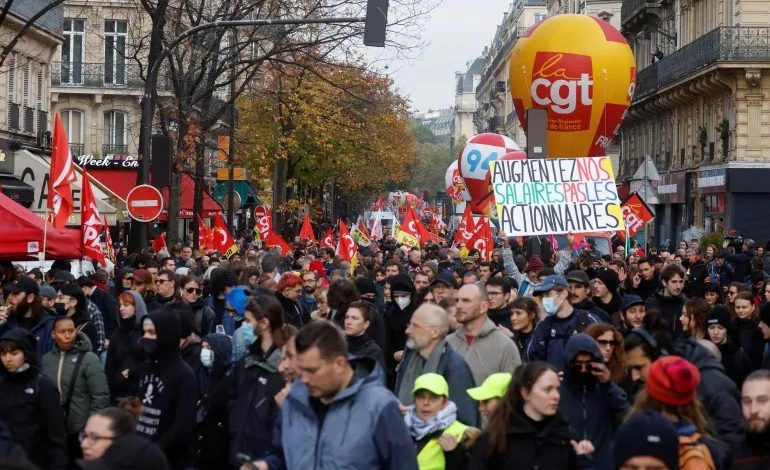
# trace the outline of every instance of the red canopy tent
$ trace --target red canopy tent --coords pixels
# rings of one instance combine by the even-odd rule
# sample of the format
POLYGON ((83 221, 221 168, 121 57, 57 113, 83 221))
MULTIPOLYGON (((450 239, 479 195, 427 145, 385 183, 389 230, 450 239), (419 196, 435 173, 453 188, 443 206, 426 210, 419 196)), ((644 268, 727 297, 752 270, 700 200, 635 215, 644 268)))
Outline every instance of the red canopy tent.
POLYGON ((52 224, 46 222, 29 210, 15 202, 4 194, 0 193, 0 247, 0 260, 16 261, 31 260, 37 260, 39 251, 43 250, 44 225, 48 223, 45 259, 82 259, 80 231, 72 229, 55 229, 52 224))

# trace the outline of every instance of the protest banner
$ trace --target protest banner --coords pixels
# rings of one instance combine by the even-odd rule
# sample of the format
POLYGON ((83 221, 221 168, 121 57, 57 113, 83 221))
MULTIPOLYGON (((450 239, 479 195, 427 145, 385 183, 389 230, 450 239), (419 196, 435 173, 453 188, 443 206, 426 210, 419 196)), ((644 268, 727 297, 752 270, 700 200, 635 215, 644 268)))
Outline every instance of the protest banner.
POLYGON ((625 229, 610 159, 606 156, 577 158, 510 160, 499 160, 489 164, 500 229, 511 236, 614 231, 625 229))

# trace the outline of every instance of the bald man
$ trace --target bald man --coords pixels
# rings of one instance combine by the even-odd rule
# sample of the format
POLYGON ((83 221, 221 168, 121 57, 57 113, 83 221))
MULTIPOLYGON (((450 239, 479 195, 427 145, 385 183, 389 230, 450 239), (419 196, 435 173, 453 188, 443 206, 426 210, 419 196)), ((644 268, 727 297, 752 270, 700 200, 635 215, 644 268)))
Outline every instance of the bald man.
POLYGON ((489 305, 487 292, 480 283, 462 285, 456 296, 456 320, 462 325, 446 339, 450 346, 463 357, 470 367, 476 383, 481 384, 489 375, 499 372, 513 373, 514 369, 522 363, 518 350, 513 342, 496 328, 495 324, 487 316, 489 305))
POLYGON ((425 373, 437 373, 445 378, 449 386, 449 397, 457 406, 457 417, 460 422, 473 426, 479 426, 479 417, 476 406, 465 390, 476 385, 470 369, 463 357, 449 347, 445 339, 449 329, 449 321, 444 309, 434 304, 424 303, 413 313, 406 331, 407 338, 405 352, 397 374, 396 383, 394 391, 402 405, 407 406, 413 403, 413 389, 416 378, 425 373))

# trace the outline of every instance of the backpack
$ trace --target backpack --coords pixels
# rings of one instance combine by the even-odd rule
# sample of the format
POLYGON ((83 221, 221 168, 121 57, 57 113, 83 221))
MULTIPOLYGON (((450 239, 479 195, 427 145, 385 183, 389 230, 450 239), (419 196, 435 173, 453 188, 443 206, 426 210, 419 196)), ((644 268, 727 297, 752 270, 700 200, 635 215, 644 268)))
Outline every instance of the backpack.
POLYGON ((573 329, 567 333, 561 332, 554 332, 552 335, 550 332, 552 328, 553 318, 552 316, 548 316, 543 320, 545 333, 544 341, 545 359, 547 362, 550 340, 561 339, 565 348, 568 340, 573 336, 580 333, 592 323, 590 319, 588 310, 576 309, 577 317, 573 329))
POLYGON ((681 435, 678 437, 679 441, 679 466, 680 470, 717 470, 711 447, 701 439, 701 434, 696 432, 688 436, 681 435))

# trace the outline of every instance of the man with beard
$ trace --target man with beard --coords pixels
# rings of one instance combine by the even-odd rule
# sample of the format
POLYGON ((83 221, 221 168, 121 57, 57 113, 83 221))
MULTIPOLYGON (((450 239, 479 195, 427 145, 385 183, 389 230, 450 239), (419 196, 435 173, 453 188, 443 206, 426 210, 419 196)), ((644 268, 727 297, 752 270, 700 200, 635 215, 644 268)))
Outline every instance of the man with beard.
POLYGON ((311 312, 317 309, 317 303, 313 295, 317 288, 318 279, 316 273, 313 271, 305 271, 302 275, 303 290, 298 300, 300 304, 304 305, 306 311, 311 312))
POLYGON ((763 369, 759 369, 748 376, 742 387, 742 409, 744 418, 746 422, 746 435, 744 440, 734 448, 733 470, 757 470, 770 468, 770 371, 763 369))
POLYGON ((682 324, 678 319, 681 314, 684 305, 688 299, 682 292, 684 287, 684 283, 685 273, 682 267, 676 264, 670 264, 661 271, 660 280, 663 288, 650 296, 646 299, 645 304, 648 311, 655 309, 660 311, 663 319, 665 320, 672 332, 672 338, 677 339, 682 333, 682 324))
POLYGON ((31 278, 24 276, 15 281, 6 285, 3 289, 8 306, 6 311, 0 310, 0 334, 16 327, 22 328, 33 334, 37 339, 36 351, 37 363, 41 363, 43 355, 53 348, 53 339, 52 334, 54 319, 42 306, 37 283, 31 278))
POLYGON ((621 318, 622 324, 620 327, 621 331, 626 335, 636 328, 642 327, 646 313, 646 308, 643 300, 638 296, 633 294, 624 296, 622 301, 621 318))
POLYGON ((576 309, 588 311, 593 314, 602 322, 609 322, 610 318, 605 311, 597 307, 596 305, 588 296, 590 292, 590 281, 586 272, 577 269, 569 272, 565 278, 569 284, 569 295, 568 299, 570 304, 576 309))
POLYGON ((612 442, 614 434, 630 406, 626 393, 610 380, 610 371, 604 363, 604 359, 598 344, 592 337, 584 333, 579 333, 568 340, 565 349, 565 370, 561 388, 561 398, 559 402, 559 410, 569 422, 576 435, 591 441, 595 449, 594 456, 597 469, 613 469, 613 460, 612 442))
POLYGON ((684 289, 685 294, 689 297, 697 297, 704 298, 707 285, 705 280, 709 278, 708 268, 701 259, 696 250, 690 248, 686 250, 686 254, 689 264, 686 277, 687 278, 684 289))

